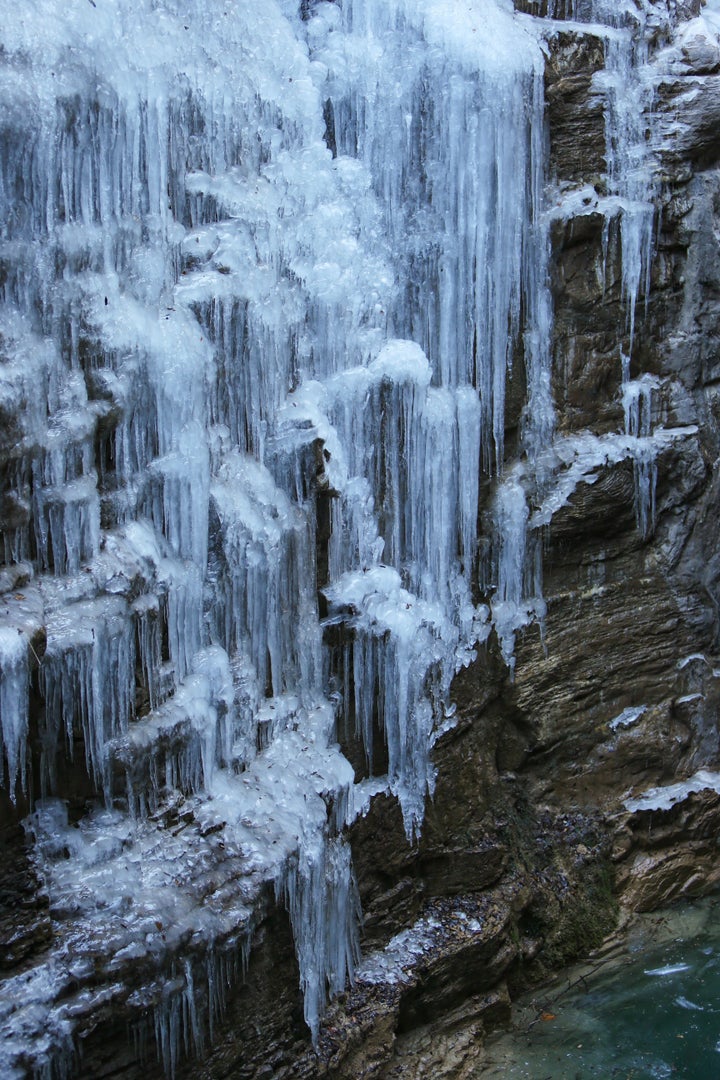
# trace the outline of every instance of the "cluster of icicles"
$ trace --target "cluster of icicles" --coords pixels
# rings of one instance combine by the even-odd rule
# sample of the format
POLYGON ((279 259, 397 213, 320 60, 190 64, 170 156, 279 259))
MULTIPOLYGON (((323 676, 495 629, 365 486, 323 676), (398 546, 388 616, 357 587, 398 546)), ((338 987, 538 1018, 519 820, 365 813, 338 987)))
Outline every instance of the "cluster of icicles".
MULTIPOLYGON (((418 835, 433 777, 431 747, 450 716, 450 680, 494 629, 511 667, 517 630, 542 614, 540 583, 528 542, 579 482, 617 455, 636 461, 641 529, 652 530, 653 454, 648 450, 651 382, 625 386, 627 431, 616 444, 553 442, 544 172, 543 55, 532 20, 516 17, 506 0, 351 0, 302 4, 205 0, 189 15, 173 0, 103 0, 58 11, 56 0, 40 0, 6 19, 3 44, 0 161, 0 406, 4 565, 0 570, 0 718, 6 792, 33 805, 27 824, 55 918, 55 944, 32 970, 9 980, 0 1013, 2 1075, 12 1076, 29 1057, 41 1076, 72 1050, 73 1017, 93 1005, 82 978, 104 972, 117 1004, 150 1028, 169 1074, 184 1050, 200 1052, 222 1010, 236 955, 250 942, 264 883, 273 881, 293 924, 308 1026, 316 1037, 326 997, 344 986, 357 958, 358 904, 345 828, 379 789, 398 797, 409 839, 418 835), (506 372, 521 347, 527 376, 522 465, 503 476, 506 372), (357 780, 334 738, 340 724, 354 726, 370 763, 377 738, 385 742, 386 775, 357 780), (479 559, 478 523, 483 477, 497 477, 489 557, 479 559), (131 991, 121 977, 140 961, 154 963, 154 979, 131 991)), ((628 33, 608 37, 609 172, 620 211, 629 318, 646 281, 653 216, 627 166, 638 136, 619 84, 641 87, 632 72, 643 59, 628 33)))

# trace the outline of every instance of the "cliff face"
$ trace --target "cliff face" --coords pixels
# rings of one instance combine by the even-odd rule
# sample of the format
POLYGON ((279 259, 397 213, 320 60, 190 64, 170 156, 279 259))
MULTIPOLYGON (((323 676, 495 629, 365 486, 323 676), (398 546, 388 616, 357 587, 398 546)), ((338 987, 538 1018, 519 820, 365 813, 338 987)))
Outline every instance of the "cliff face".
MULTIPOLYGON (((438 783, 417 849, 402 849, 395 808, 379 800, 350 833, 365 915, 365 942, 384 948, 392 979, 372 968, 330 1020, 330 1075, 471 1077, 483 1032, 508 1015, 508 998, 553 965, 587 953, 613 927, 619 909, 647 910, 718 887, 718 716, 717 397, 720 175, 713 129, 718 71, 717 18, 713 7, 648 5, 646 31, 655 96, 646 122, 656 186, 655 248, 646 297, 640 300, 632 345, 623 277, 620 212, 608 195, 607 154, 601 80, 607 48, 598 29, 560 20, 547 29, 546 92, 551 171, 556 182, 552 229, 553 387, 560 436, 623 431, 623 356, 631 353, 630 380, 651 376, 650 425, 684 430, 656 456, 653 523, 644 533, 638 519, 637 470, 627 459, 588 470, 542 532, 542 578, 547 610, 542 634, 535 628, 518 635, 514 679, 509 678, 491 643, 453 685, 459 722, 437 747, 438 783)), ((517 9, 544 16, 536 4, 516 4, 517 9)))
MULTIPOLYGON (((224 113, 217 86, 190 89, 167 152, 193 164, 192 180, 167 182, 171 215, 141 163, 155 120, 138 111, 135 164, 148 190, 117 193, 114 265, 130 271, 127 286, 108 275, 89 312, 85 281, 108 270, 97 247, 64 237, 38 269, 5 244, 4 300, 42 310, 44 341, 59 322, 72 376, 57 388, 48 433, 26 448, 48 419, 32 403, 40 333, 14 314, 3 335, 7 369, 26 348, 28 363, 2 399, 3 537, 10 554, 1 570, 6 627, 27 642, 29 776, 4 718, 2 965, 67 1025, 71 1076, 469 1077, 483 1032, 507 1017, 510 998, 544 971, 588 951, 614 926, 619 905, 641 911, 715 887, 720 797, 720 563, 716 526, 720 412, 720 10, 665 0, 632 6, 516 0, 515 7, 544 42, 544 72, 523 72, 521 115, 545 101, 547 144, 543 228, 533 218, 537 193, 518 185, 528 215, 513 218, 501 191, 480 224, 501 220, 517 239, 519 277, 547 243, 549 271, 515 297, 511 282, 500 315, 487 296, 474 312, 441 279, 454 245, 427 250, 430 212, 464 221, 465 205, 431 171, 456 160, 451 116, 440 116, 417 27, 406 24, 423 110, 410 116, 400 81, 394 113, 402 184, 382 157, 383 137, 333 69, 334 4, 301 6, 310 55, 327 69, 324 143, 342 164, 331 173, 312 93, 266 87, 235 125, 258 130, 258 146, 226 130, 222 162, 216 144, 224 113), (368 554, 364 573, 396 567, 426 604, 407 636, 433 655, 410 685, 417 711, 440 700, 448 722, 433 736, 434 793, 421 811, 427 783, 422 723, 398 738, 377 670, 392 684, 406 669, 380 666, 373 650, 395 640, 397 621, 368 632, 356 594, 336 587, 365 543, 370 502, 340 484, 338 449, 376 482, 377 534, 387 567, 368 554), (67 874, 88 817, 122 873, 123 851, 176 863, 156 913, 134 923, 132 895, 103 920, 96 871, 105 855, 89 858, 86 890, 67 874), (483 425, 464 398, 464 373, 428 368, 421 351, 381 351, 386 336, 420 341, 433 366, 448 345, 475 355, 481 321, 502 341, 517 320, 512 371, 502 392, 479 384, 483 425), (442 696, 452 668, 426 580, 444 559, 489 620, 474 654, 442 696), (426 486, 412 487, 408 433, 422 414, 424 457, 442 462, 465 422, 479 433, 465 448, 485 465, 470 512, 427 466, 426 486), (404 237, 405 294, 386 315, 386 252, 357 155, 389 205, 390 247, 404 237), (150 308, 159 300, 142 294, 147 268, 176 288, 162 336, 148 321, 138 339, 124 325, 123 292, 150 308), (356 882, 363 914, 362 953, 354 986, 333 1000, 312 1048, 305 1019, 315 1026, 324 985, 340 986, 351 946, 356 882), (282 364, 280 398, 309 370, 324 395, 292 401, 303 415, 276 423, 267 360, 282 364), (344 829, 349 761, 359 781, 368 770, 394 778, 344 829), (395 503, 413 497, 456 516, 417 542, 395 503), (205 801, 212 767, 245 776, 251 794, 234 829, 224 788, 205 801), (19 824, 43 786, 64 800, 71 821, 32 820, 38 859, 19 824), (316 744, 323 748, 297 779, 298 824, 270 777, 316 744), (554 432, 545 431, 541 317, 549 286, 553 311, 550 345, 554 432), (321 700, 290 700, 296 687, 343 687, 335 747, 321 700), (328 275, 362 279, 364 308, 350 311, 328 275), (292 214, 282 201, 310 168, 323 175, 322 197, 292 194, 292 214), (78 447, 72 469, 55 477, 52 439, 78 447), (315 906, 344 928, 336 943, 307 944, 323 936, 315 906), (93 891, 95 940, 72 941, 93 891), (121 719, 124 664, 131 672, 133 723, 121 719), (373 708, 385 713, 385 735, 357 689, 364 671, 373 708), (375 244, 359 265, 357 237, 370 221, 375 244), (132 531, 130 505, 163 542, 132 531), (99 651, 112 680, 105 696, 97 685, 99 651), (102 834, 92 804, 104 795, 109 824, 102 834), (198 409, 213 436, 193 443, 198 409), (274 559, 293 566, 293 581, 274 576, 274 559), (35 518, 46 523, 24 550, 22 538, 35 518), (438 388, 454 393, 449 429, 438 388), (280 299, 263 282, 275 272, 284 283, 280 299), (149 410, 156 418, 149 438, 136 419, 149 410), (371 413, 383 417, 376 461, 371 413), (142 823, 140 842, 119 812, 142 823), (325 618, 323 674, 317 614, 325 618), (195 961, 212 974, 194 986, 195 961), (153 943, 134 954, 136 930, 153 943), (296 232, 274 234, 287 214, 296 232)), ((82 114, 82 93, 63 98, 65 142, 99 141, 116 105, 82 114)), ((494 150, 538 179, 538 132, 522 123, 494 150)), ((4 714, 16 689, 13 639, 2 639, 4 714)), ((276 63, 278 80, 309 79, 303 49, 276 63)), ((80 237, 82 169, 61 194, 80 237)), ((408 611, 416 597, 394 586, 382 600, 408 611)), ((438 4, 431 48, 448 48, 438 4)), ((17 235, 36 208, 17 196, 17 235)), ((13 1066, 30 1072, 39 1059, 20 1047, 13 1066)), ((375 5, 351 5, 357 34, 375 5)), ((132 143, 132 109, 113 136, 132 143)), ((477 172, 490 126, 472 147, 477 172)), ((23 191, 37 163, 28 150, 23 191)))

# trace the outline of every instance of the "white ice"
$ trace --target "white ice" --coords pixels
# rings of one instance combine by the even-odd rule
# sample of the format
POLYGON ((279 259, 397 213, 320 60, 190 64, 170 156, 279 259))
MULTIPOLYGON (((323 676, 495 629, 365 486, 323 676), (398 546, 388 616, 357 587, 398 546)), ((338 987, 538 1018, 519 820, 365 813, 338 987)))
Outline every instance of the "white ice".
MULTIPOLYGON (((42 966, 11 988, 18 1010, 3 1016, 2 1070, 32 1043, 37 1069, 65 1053, 84 989, 64 1005, 68 985, 101 957, 103 1001, 124 1000, 124 972, 144 957, 158 974, 130 1003, 154 1013, 158 1050, 171 1074, 183 1043, 198 1050, 223 998, 217 987, 225 945, 248 946, 254 909, 268 880, 291 914, 308 1025, 316 1037, 325 1000, 350 978, 357 959, 357 896, 343 828, 379 789, 398 796, 409 837, 418 834, 434 780, 431 747, 452 719, 450 680, 489 633, 490 611, 478 599, 478 519, 487 475, 496 476, 492 614, 509 665, 515 630, 542 613, 528 533, 571 489, 559 479, 542 510, 534 510, 544 460, 577 480, 600 466, 579 447, 553 457, 543 81, 544 59, 538 36, 507 0, 318 3, 303 24, 289 3, 206 0, 187 9, 173 0, 100 0, 66 6, 40 0, 16 8, 4 28, 0 75, 0 242, 7 273, 0 311, 5 357, 0 365, 0 408, 23 416, 2 449, 22 451, 13 493, 30 519, 2 536, 7 559, 32 561, 49 641, 38 678, 45 704, 39 768, 46 795, 31 818, 36 865, 47 887, 58 936, 42 966), (335 740, 336 713, 327 698, 318 590, 350 640, 355 713, 368 757, 377 720, 388 740, 388 775, 358 786, 335 740), (503 478, 506 378, 521 352, 526 379, 520 436, 529 471, 503 478), (95 796, 76 826, 67 819, 57 769, 78 743, 95 796), (326 497, 330 536, 321 535, 315 508, 326 497), (327 581, 318 581, 317 551, 327 543, 327 581), (189 941, 202 964, 177 959, 189 941), (201 985, 214 1004, 203 1018, 201 985)), ((0 697, 4 759, 11 789, 25 769, 28 677, 25 622, 0 627, 0 697)))
POLYGON ((640 811, 659 811, 668 810, 676 804, 685 800, 690 794, 708 790, 720 793, 720 773, 714 773, 708 770, 699 770, 692 778, 676 783, 652 788, 635 798, 626 799, 624 803, 625 808, 632 813, 640 811))

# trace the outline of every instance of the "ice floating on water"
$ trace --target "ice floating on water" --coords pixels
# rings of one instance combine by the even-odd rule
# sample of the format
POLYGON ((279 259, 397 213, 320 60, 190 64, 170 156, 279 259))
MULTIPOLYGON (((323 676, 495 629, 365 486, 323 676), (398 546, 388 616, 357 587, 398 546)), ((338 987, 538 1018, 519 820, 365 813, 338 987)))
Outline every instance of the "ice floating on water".
MULTIPOLYGON (((680 1007, 690 1011, 705 1011, 703 1006, 698 1005, 690 1001, 683 996, 680 996, 675 999, 675 1003, 680 1007)), ((646 974, 652 974, 652 972, 646 972, 646 974)))
POLYGON ((681 973, 690 969, 690 965, 682 963, 671 965, 667 965, 659 968, 646 970, 644 973, 649 976, 665 977, 667 976, 681 973))

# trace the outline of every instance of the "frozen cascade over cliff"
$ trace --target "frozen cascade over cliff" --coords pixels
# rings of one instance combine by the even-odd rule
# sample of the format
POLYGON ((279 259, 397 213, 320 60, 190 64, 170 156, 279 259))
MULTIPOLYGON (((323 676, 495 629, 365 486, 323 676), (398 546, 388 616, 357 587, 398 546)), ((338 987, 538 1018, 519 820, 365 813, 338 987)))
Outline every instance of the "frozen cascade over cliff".
POLYGON ((621 293, 626 315, 626 341, 618 343, 624 432, 597 438, 586 433, 535 440, 528 461, 518 462, 498 486, 493 503, 497 540, 491 578, 496 586, 491 602, 492 619, 505 660, 513 670, 516 633, 531 622, 543 623, 545 604, 542 598, 542 531, 556 511, 566 503, 579 483, 594 483, 603 468, 630 458, 635 480, 635 507, 638 530, 644 539, 654 532, 657 456, 671 440, 688 436, 687 430, 668 431, 659 425, 660 381, 645 372, 631 379, 631 367, 638 368, 635 345, 643 298, 647 299, 655 244, 656 208, 661 184, 652 131, 656 83, 662 67, 654 68, 650 47, 668 38, 675 13, 673 5, 654 5, 647 0, 620 2, 610 0, 537 0, 538 14, 546 15, 545 32, 551 37, 559 30, 597 36, 603 43, 604 68, 593 76, 593 89, 602 102, 605 119, 605 172, 600 187, 559 190, 555 216, 571 215, 579 198, 590 212, 600 212, 604 217, 603 244, 606 275, 612 242, 618 244, 621 273, 621 293))
MULTIPOLYGON (((636 311, 639 298, 647 293, 653 249, 654 199, 657 194, 656 174, 651 165, 648 138, 649 114, 653 107, 654 87, 648 68, 648 24, 656 15, 648 3, 618 2, 614 0, 572 0, 572 18, 609 27, 604 36, 605 68, 596 78, 598 91, 603 95, 606 127, 606 158, 608 194, 616 202, 621 241, 623 295, 626 302, 631 356, 635 337, 636 311)), ((605 244, 607 248, 610 217, 606 222, 605 244)))
POLYGON ((454 673, 489 630, 487 608, 477 603, 477 526, 481 467, 498 470, 502 462, 506 371, 526 347, 528 448, 547 440, 553 425, 546 354, 550 320, 543 210, 542 58, 537 42, 504 2, 458 10, 444 3, 313 5, 304 24, 291 5, 202 4, 191 17, 171 2, 77 4, 61 14, 50 1, 17 12, 4 32, 2 130, 2 529, 7 585, 0 629, 0 685, 6 792, 24 808, 56 925, 52 947, 31 973, 11 980, 2 1013, 4 1072, 12 1074, 25 1054, 40 1073, 71 1051, 74 1020, 101 998, 155 1032, 158 1053, 171 1075, 181 1050, 199 1052, 222 1004, 216 969, 248 946, 266 881, 289 907, 309 1027, 316 1033, 326 995, 343 987, 357 958, 357 899, 343 827, 365 799, 333 735, 342 715, 354 718, 370 763, 377 736, 387 743, 387 784, 400 800, 409 837, 419 830, 433 774, 429 756, 454 673), (135 965, 152 972, 140 989, 123 976, 135 965), (331 629, 344 644, 322 644, 331 629))
POLYGON ((431 748, 447 716, 451 677, 495 627, 510 666, 516 630, 543 613, 532 532, 540 529, 571 488, 613 455, 632 456, 643 429, 601 447, 554 441, 549 362, 548 218, 544 211, 543 53, 532 21, 515 15, 508 0, 353 0, 297 4, 204 0, 189 11, 174 0, 79 0, 60 11, 54 0, 18 5, 3 29, 0 63, 0 534, 0 713, 6 805, 24 814, 54 918, 53 941, 33 967, 5 981, 0 1012, 2 1074, 49 1076, 71 1058, 75 1028, 102 1005, 126 1016, 141 1040, 150 1032, 169 1076, 182 1053, 201 1053, 273 894, 287 906, 295 938, 307 1022, 316 1037, 324 1002, 351 978, 358 951, 357 894, 344 829, 374 790, 390 790, 400 802, 409 839, 418 834, 433 779, 431 748), (507 379, 511 370, 525 379, 520 467, 503 474, 507 379), (366 772, 356 777, 337 740, 354 729, 364 749, 366 772), (490 478, 497 488, 481 560, 477 522, 490 478))

